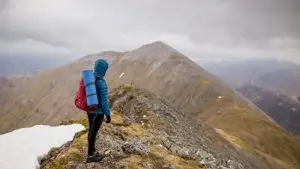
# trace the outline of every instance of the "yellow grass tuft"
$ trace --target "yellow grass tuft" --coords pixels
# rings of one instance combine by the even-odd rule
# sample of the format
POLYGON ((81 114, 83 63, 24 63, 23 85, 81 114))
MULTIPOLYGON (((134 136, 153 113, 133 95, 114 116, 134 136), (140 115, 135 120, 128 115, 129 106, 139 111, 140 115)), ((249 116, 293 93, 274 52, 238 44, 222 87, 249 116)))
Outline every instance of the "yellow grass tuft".
POLYGON ((146 129, 142 128, 141 125, 134 123, 124 128, 122 132, 126 135, 135 136, 140 138, 145 136, 149 134, 147 133, 146 129))
POLYGON ((68 169, 68 162, 71 161, 83 161, 84 159, 84 153, 82 152, 82 148, 86 143, 87 145, 87 133, 84 134, 75 139, 74 140, 74 141, 68 149, 57 157, 57 161, 56 159, 50 166, 49 169, 68 169))
POLYGON ((176 169, 195 169, 200 168, 198 169, 205 168, 204 166, 199 166, 195 161, 184 159, 180 157, 172 155, 170 152, 163 147, 158 145, 153 145, 150 147, 152 155, 156 158, 153 159, 156 159, 156 163, 158 162, 164 164, 171 164, 176 166, 176 169))
POLYGON ((129 157, 125 159, 124 158, 125 165, 130 169, 142 169, 144 168, 138 165, 143 161, 141 160, 143 160, 141 156, 135 155, 133 155, 129 157))
POLYGON ((235 146, 236 147, 240 149, 246 149, 246 145, 245 144, 242 140, 237 137, 234 136, 230 134, 225 132, 224 130, 220 129, 215 129, 217 133, 218 133, 229 142, 235 146))
POLYGON ((115 125, 122 125, 124 121, 124 119, 119 112, 115 111, 112 111, 112 115, 110 116, 112 116, 112 120, 111 123, 115 125))

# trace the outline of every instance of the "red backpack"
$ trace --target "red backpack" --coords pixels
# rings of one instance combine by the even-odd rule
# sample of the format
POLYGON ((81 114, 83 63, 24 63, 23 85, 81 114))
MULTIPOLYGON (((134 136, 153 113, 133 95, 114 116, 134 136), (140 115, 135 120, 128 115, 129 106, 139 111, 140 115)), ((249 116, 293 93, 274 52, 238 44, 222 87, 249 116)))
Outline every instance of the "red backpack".
POLYGON ((76 96, 75 100, 75 104, 77 108, 86 112, 89 112, 97 109, 99 107, 94 105, 92 106, 88 106, 87 104, 85 88, 84 83, 82 78, 80 81, 78 90, 76 96))

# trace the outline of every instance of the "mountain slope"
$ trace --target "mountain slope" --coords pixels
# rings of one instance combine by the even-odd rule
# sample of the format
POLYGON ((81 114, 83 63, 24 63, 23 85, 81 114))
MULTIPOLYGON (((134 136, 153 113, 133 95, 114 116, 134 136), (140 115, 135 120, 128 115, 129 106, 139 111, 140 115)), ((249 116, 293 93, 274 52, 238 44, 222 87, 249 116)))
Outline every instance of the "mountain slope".
POLYGON ((176 50, 161 42, 145 45, 135 50, 121 53, 115 52, 106 52, 94 55, 87 56, 73 63, 49 71, 45 71, 29 77, 20 77, 8 78, 4 83, 9 84, 4 88, 11 88, 8 90, 1 90, 0 97, 0 102, 3 107, 0 113, 1 117, 0 122, 0 132, 6 132, 16 128, 28 126, 41 123, 46 124, 56 124, 62 120, 66 120, 85 115, 75 110, 74 103, 74 98, 80 76, 80 71, 85 68, 91 67, 96 58, 106 58, 111 64, 110 68, 107 73, 107 81, 111 89, 115 88, 122 84, 133 84, 140 87, 145 88, 171 102, 175 108, 184 112, 189 116, 198 121, 204 121, 216 129, 216 131, 239 148, 261 161, 266 168, 288 168, 284 166, 293 166, 289 168, 299 168, 300 156, 300 146, 293 136, 266 118, 264 114, 252 110, 246 101, 245 101, 223 82, 209 74, 203 69, 176 50))
POLYGON ((300 134, 300 104, 291 99, 286 96, 281 94, 277 94, 262 88, 258 87, 254 85, 249 84, 247 85, 243 85, 242 87, 238 88, 238 91, 242 93, 248 99, 259 107, 271 117, 279 124, 285 128, 289 131, 296 134, 300 134))
MULTIPOLYGON (((82 133, 70 143, 49 153, 42 161, 42 168, 71 168, 79 165, 83 168, 142 168, 148 169, 153 168, 176 168, 180 169, 205 168, 239 168, 250 169, 261 168, 256 161, 248 157, 242 152, 236 149, 219 136, 213 129, 202 123, 197 122, 190 118, 181 112, 174 110, 169 103, 146 91, 132 86, 121 86, 112 92, 110 97, 112 106, 113 114, 112 125, 103 124, 101 135, 98 138, 96 147, 106 156, 100 163, 88 164, 84 162, 87 148, 86 139, 87 132, 82 133)), ((79 121, 87 126, 87 119, 86 119, 74 120, 73 122, 79 121)))

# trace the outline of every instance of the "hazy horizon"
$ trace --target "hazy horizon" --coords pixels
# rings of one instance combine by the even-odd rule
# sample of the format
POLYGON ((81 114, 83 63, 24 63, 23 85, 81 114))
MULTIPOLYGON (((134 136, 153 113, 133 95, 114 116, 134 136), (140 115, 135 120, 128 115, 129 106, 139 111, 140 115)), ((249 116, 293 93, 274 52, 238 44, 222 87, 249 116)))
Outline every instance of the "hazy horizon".
POLYGON ((1 23, 0 32, 0 55, 29 54, 45 57, 54 54, 61 57, 78 58, 88 54, 109 50, 121 51, 134 49, 144 44, 159 40, 165 42, 196 61, 201 59, 232 60, 244 58, 276 58, 300 63, 300 1, 295 0, 275 1, 269 0, 261 1, 257 0, 249 1, 241 1, 237 0, 227 1, 216 0, 208 1, 195 1, 191 0, 185 1, 160 1, 156 0, 148 1, 131 0, 126 2, 117 0, 103 1, 89 0, 85 1, 75 0, 53 0, 49 1, 29 0, 20 1, 14 0, 1 0, 0 5, 0 19, 1 23))

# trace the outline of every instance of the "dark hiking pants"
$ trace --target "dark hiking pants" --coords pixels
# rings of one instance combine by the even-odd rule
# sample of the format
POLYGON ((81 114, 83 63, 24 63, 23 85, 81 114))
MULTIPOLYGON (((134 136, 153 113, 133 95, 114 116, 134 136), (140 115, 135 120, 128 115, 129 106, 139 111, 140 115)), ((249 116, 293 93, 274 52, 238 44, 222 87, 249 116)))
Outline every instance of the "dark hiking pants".
POLYGON ((94 154, 95 150, 95 145, 97 134, 100 128, 104 118, 104 114, 94 114, 88 113, 89 126, 88 139, 88 155, 91 156, 94 154))

